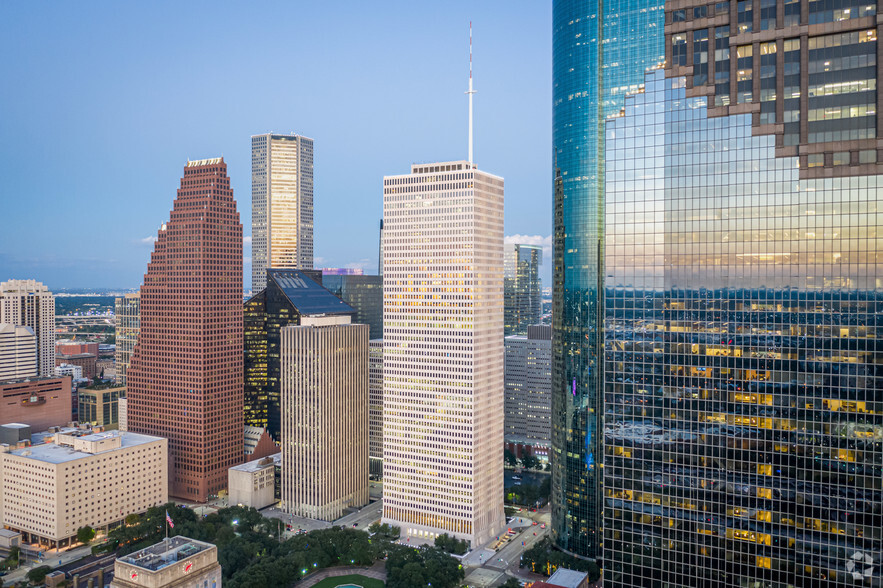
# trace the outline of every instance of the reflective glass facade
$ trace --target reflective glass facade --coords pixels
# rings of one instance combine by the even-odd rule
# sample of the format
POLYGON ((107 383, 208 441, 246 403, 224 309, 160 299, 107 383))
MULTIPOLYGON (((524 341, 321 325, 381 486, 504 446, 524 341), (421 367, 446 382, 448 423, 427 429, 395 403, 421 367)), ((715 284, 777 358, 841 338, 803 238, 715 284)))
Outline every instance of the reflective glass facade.
POLYGON ((273 439, 279 444, 281 431, 281 328, 291 325, 300 325, 301 315, 318 314, 341 314, 354 315, 353 309, 339 300, 315 281, 302 272, 271 269, 266 272, 266 287, 244 303, 244 341, 245 425, 266 428, 273 439))
POLYGON ((504 248, 504 336, 526 335, 529 326, 539 324, 542 316, 542 295, 539 268, 542 261, 542 250, 541 246, 505 243, 504 248))
POLYGON ((602 398, 600 394, 601 306, 598 294, 602 275, 603 225, 603 184, 597 180, 603 176, 603 121, 608 114, 620 111, 625 94, 640 87, 645 69, 660 62, 664 54, 662 1, 617 0, 603 3, 583 0, 556 0, 553 4, 553 141, 555 154, 553 312, 552 456, 552 535, 558 547, 584 557, 598 556, 601 523, 600 464, 602 398))
POLYGON ((382 305, 383 291, 382 276, 376 275, 332 275, 324 274, 322 278, 322 286, 344 301, 357 312, 353 322, 370 325, 370 339, 383 339, 383 309, 382 305))
POLYGON ((862 174, 856 166, 849 177, 810 178, 799 156, 783 156, 776 146, 780 135, 756 133, 755 111, 708 118, 709 96, 688 97, 687 79, 651 72, 645 92, 627 99, 624 116, 607 123, 606 153, 604 537, 605 586, 880 586, 883 538, 883 361, 877 329, 883 326, 882 212, 883 176, 862 174))

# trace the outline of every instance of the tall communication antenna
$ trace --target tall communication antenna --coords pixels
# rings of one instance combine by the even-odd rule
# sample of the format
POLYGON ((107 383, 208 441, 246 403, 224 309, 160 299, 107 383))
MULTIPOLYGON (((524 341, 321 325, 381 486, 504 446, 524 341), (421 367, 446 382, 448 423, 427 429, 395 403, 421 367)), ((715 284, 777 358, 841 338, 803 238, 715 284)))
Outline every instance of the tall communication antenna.
POLYGON ((476 92, 473 90, 472 67, 472 24, 470 20, 469 27, 469 76, 468 89, 466 93, 468 96, 468 161, 471 165, 473 162, 473 95, 476 92))

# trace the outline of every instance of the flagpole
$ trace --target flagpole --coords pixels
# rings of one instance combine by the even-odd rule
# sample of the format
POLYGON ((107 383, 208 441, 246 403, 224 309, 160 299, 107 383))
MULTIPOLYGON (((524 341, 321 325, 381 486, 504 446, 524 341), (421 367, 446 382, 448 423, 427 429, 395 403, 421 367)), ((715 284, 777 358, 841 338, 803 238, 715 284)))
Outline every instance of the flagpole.
POLYGON ((168 534, 169 530, 168 521, 169 516, 167 511, 166 509, 165 516, 165 531, 166 531, 165 536, 166 542, 168 539, 168 534))

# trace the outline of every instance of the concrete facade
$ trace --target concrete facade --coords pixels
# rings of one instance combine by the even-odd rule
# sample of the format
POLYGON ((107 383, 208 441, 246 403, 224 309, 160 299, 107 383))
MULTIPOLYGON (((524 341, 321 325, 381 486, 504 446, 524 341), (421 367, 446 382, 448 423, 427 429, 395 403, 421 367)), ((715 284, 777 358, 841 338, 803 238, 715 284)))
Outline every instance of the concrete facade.
POLYGON ((503 179, 480 171, 467 161, 412 165, 410 174, 384 177, 384 334, 383 521, 401 527, 403 535, 430 539, 444 532, 480 546, 505 530, 503 491, 503 179))
POLYGON ((150 507, 168 501, 168 483, 167 440, 157 437, 114 431, 96 433, 89 429, 64 428, 43 438, 44 442, 0 453, 0 467, 2 471, 2 525, 23 533, 24 540, 54 547, 65 547, 75 540, 77 529, 86 525, 99 529, 119 524, 128 514, 144 512, 150 507))
POLYGON ((267 268, 284 269, 313 269, 313 139, 295 135, 265 134, 252 136, 252 292, 257 293, 266 286, 266 272, 267 268))
POLYGON ((111 588, 219 588, 222 584, 222 570, 217 558, 217 546, 181 536, 174 536, 154 545, 117 559, 114 565, 114 580, 110 583, 111 588))
POLYGON ((343 516, 345 509, 367 505, 368 498, 368 325, 349 324, 349 315, 301 317, 301 325, 285 327, 282 332, 282 503, 285 510, 294 515, 331 521, 343 516))
POLYGON ((54 374, 55 362, 55 301, 52 292, 40 282, 33 280, 10 280, 0 284, 0 323, 8 323, 13 325, 30 327, 35 334, 37 347, 37 374, 47 378, 54 374))
POLYGON ((15 325, 7 323, 0 323, 0 382, 14 379, 35 377, 37 373, 37 353, 36 338, 33 330, 29 327, 15 325))
POLYGON ((276 503, 276 468, 281 464, 282 454, 280 452, 273 455, 232 467, 228 472, 228 487, 229 491, 228 504, 233 505, 239 505, 261 509, 276 503))
POLYGON ((72 401, 71 388, 71 379, 67 377, 53 377, 51 378, 34 378, 9 381, 0 383, 0 419, 4 422, 15 422, 30 425, 34 431, 45 430, 60 423, 70 422, 72 401))

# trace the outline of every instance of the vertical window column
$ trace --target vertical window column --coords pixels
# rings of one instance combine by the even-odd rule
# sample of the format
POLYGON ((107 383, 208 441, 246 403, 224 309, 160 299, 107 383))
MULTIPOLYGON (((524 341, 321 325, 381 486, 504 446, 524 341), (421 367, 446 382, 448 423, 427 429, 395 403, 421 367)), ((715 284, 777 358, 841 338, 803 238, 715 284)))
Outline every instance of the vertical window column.
POLYGON ((708 29, 700 29, 693 32, 693 86, 703 85, 708 83, 708 29))
POLYGON ((753 98, 753 45, 737 46, 737 103, 750 103, 753 98))
POLYGON ((801 39, 786 39, 783 45, 784 49, 783 64, 783 112, 784 134, 784 146, 790 146, 798 145, 800 140, 801 84, 800 76, 801 64, 801 39))
POLYGON ((760 124, 773 124, 777 122, 776 115, 776 100, 777 96, 776 77, 777 69, 776 65, 777 53, 777 46, 775 41, 763 43, 759 44, 760 60, 760 70, 759 75, 760 93, 759 97, 760 103, 760 124))
POLYGON ((729 37, 729 26, 723 26, 714 28, 715 38, 715 106, 726 106, 730 104, 730 60, 729 37))

